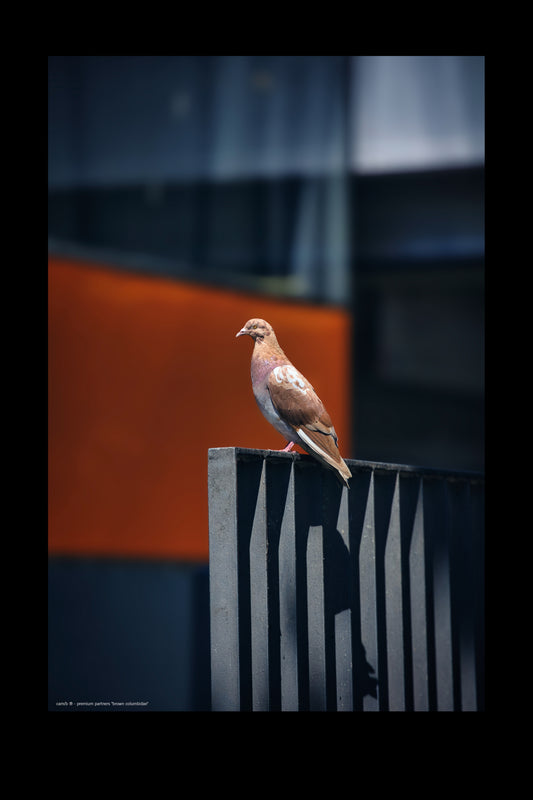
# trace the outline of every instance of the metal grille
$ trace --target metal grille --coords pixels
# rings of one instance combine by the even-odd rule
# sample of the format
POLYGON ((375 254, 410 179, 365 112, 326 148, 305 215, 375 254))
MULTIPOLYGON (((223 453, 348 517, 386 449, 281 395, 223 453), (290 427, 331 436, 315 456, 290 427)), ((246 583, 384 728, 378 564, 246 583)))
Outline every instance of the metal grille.
POLYGON ((212 709, 216 711, 337 711, 484 710, 484 476, 351 460, 347 461, 353 475, 349 492, 310 456, 237 448, 209 449, 209 546, 212 709))

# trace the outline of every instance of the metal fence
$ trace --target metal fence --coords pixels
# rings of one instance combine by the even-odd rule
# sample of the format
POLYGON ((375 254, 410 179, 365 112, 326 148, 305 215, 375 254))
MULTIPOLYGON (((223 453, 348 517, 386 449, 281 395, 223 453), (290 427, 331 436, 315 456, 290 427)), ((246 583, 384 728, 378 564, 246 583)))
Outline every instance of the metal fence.
POLYGON ((475 711, 484 709, 484 476, 351 460, 347 461, 353 475, 349 490, 340 487, 333 474, 305 455, 238 448, 213 448, 208 453, 211 668, 212 710, 217 711, 475 711))

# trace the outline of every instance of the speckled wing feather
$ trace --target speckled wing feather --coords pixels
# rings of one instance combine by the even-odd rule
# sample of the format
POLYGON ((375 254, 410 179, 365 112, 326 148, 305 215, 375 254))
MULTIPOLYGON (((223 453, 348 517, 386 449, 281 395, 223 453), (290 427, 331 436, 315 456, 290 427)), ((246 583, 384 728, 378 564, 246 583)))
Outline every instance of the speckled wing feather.
POLYGON ((275 368, 270 374, 268 380, 268 388, 273 405, 280 417, 294 429, 303 448, 316 455, 339 472, 345 479, 352 476, 340 455, 337 444, 337 436, 331 420, 322 402, 307 379, 290 364, 275 368))
POLYGON ((295 428, 304 425, 317 423, 324 416, 323 423, 325 428, 331 427, 332 423, 326 411, 322 402, 307 379, 290 363, 273 369, 268 378, 268 387, 273 404, 280 415, 284 420, 295 428))

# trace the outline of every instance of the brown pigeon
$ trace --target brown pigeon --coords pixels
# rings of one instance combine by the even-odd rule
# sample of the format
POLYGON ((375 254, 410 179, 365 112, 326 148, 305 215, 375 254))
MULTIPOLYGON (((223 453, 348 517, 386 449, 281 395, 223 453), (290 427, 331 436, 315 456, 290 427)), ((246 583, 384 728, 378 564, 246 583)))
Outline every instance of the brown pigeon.
POLYGON ((293 365, 282 350, 271 325, 263 319, 251 318, 235 336, 249 335, 254 341, 251 365, 252 387, 256 401, 263 415, 288 442, 283 451, 289 451, 296 444, 335 472, 340 482, 349 488, 348 480, 351 476, 351 472, 339 453, 336 433, 331 419, 312 385, 293 365))

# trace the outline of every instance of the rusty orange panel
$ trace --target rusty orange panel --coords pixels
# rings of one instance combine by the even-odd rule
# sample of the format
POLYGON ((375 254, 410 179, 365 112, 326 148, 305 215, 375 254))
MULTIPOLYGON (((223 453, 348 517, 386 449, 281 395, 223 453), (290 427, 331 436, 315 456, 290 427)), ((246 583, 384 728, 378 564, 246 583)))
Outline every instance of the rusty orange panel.
POLYGON ((234 337, 245 321, 255 315, 271 322, 287 355, 313 383, 335 422, 343 456, 350 458, 350 315, 344 311, 128 273, 60 258, 49 260, 49 551, 54 554, 121 556, 206 560, 208 556, 207 451, 209 447, 234 446, 281 449, 286 443, 261 416, 253 397, 250 378, 251 340, 234 337))

